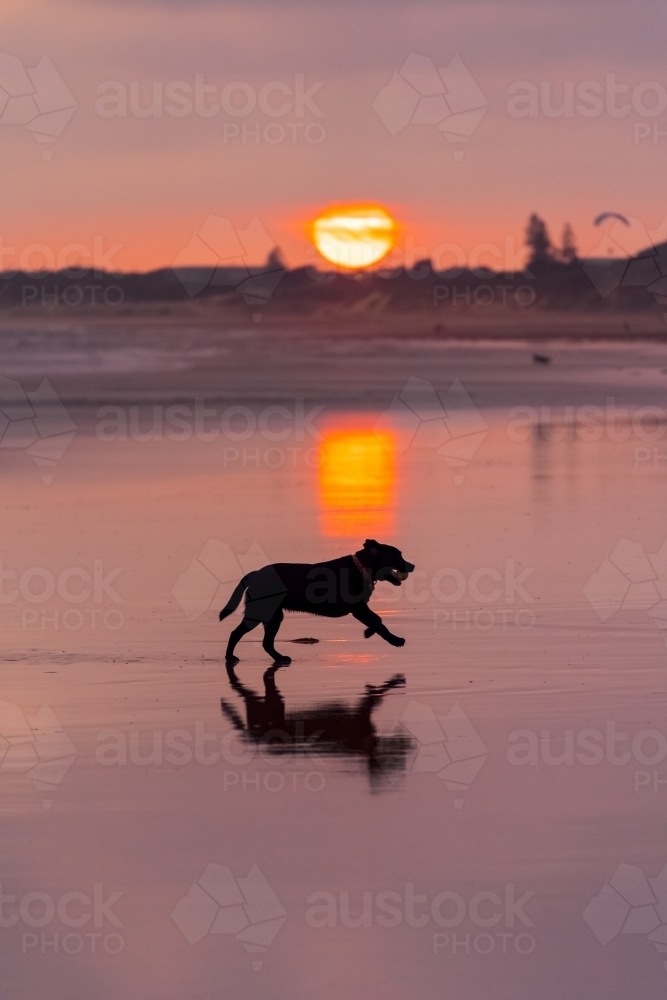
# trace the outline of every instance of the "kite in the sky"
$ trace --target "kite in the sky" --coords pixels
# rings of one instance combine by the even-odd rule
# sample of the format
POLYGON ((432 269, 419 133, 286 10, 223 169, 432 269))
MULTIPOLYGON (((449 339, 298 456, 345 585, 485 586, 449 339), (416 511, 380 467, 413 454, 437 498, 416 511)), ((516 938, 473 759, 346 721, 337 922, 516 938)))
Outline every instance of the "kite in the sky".
POLYGON ((625 216, 615 212, 604 212, 597 216, 594 220, 594 225, 598 225, 608 218, 613 218, 617 219, 623 223, 627 226, 631 225, 628 220, 625 216))

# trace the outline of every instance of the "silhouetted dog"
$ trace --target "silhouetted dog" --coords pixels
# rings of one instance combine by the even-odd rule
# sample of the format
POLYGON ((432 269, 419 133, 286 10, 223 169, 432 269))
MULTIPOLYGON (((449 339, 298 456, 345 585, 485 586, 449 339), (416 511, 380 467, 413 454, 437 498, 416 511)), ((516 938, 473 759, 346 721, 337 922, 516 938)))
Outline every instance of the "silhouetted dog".
POLYGON ((366 685, 365 693, 356 704, 349 705, 337 700, 287 711, 283 698, 275 683, 276 665, 264 673, 264 693, 263 697, 239 681, 235 674, 233 664, 227 664, 227 671, 231 687, 245 701, 246 723, 233 706, 221 698, 222 712, 247 742, 261 745, 264 752, 273 755, 335 756, 344 755, 366 759, 371 784, 376 785, 384 777, 405 768, 408 754, 413 748, 414 740, 403 732, 379 736, 371 717, 388 691, 405 686, 405 678, 398 673, 380 686, 366 685))
POLYGON ((398 587, 416 567, 407 562, 397 548, 367 538, 362 549, 354 554, 316 564, 283 563, 266 566, 243 577, 219 615, 221 621, 237 608, 244 593, 246 605, 243 621, 230 635, 226 652, 226 662, 236 664, 235 647, 242 636, 263 622, 264 628, 263 648, 278 664, 287 665, 292 659, 275 651, 274 641, 283 619, 284 610, 305 612, 336 618, 351 614, 364 625, 366 638, 376 633, 394 646, 403 646, 406 640, 391 633, 376 613, 369 608, 368 602, 377 581, 386 581, 398 587))

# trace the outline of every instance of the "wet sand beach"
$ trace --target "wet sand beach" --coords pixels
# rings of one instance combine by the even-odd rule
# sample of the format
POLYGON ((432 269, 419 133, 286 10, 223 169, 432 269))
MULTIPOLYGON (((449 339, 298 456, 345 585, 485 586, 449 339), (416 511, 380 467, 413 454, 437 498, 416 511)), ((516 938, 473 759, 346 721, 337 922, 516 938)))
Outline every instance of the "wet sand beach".
POLYGON ((667 776, 665 601, 667 597, 667 349, 661 343, 547 343, 548 364, 535 364, 531 344, 317 337, 243 327, 209 335, 123 331, 5 332, 0 349, 2 376, 18 382, 34 409, 39 443, 67 433, 54 400, 42 412, 32 395, 46 378, 74 426, 65 448, 0 447, 3 485, 2 616, 4 638, 0 762, 5 831, 2 952, 3 990, 9 998, 141 1000, 333 1000, 340 997, 623 1000, 664 996, 664 800, 667 776), (288 615, 275 643, 293 662, 269 677, 258 630, 241 641, 235 677, 224 669, 224 644, 241 611, 220 624, 216 615, 241 575, 264 562, 325 560, 357 550, 368 537, 396 545, 418 569, 400 590, 379 584, 370 604, 407 643, 394 649, 353 620, 288 615), (380 691, 398 673, 406 684, 380 691))

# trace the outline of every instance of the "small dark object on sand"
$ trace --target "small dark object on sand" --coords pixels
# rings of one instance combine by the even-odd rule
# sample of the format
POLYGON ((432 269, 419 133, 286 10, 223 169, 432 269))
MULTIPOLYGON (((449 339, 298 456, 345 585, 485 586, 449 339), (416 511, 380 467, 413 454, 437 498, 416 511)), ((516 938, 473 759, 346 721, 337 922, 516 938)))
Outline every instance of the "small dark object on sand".
POLYGON ((294 643, 307 644, 312 644, 317 643, 321 640, 313 637, 302 637, 296 639, 286 640, 294 643))
POLYGON ((551 357, 546 355, 537 354, 533 354, 533 361, 536 363, 545 364, 549 364, 551 361, 551 357))

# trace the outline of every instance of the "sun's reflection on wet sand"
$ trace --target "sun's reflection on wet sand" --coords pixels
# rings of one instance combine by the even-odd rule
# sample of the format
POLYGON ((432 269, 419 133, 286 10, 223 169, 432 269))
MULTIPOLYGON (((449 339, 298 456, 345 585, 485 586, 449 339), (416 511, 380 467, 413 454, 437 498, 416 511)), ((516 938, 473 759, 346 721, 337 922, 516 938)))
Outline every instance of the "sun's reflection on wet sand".
POLYGON ((378 433, 373 430, 336 430, 326 433, 322 445, 322 460, 319 471, 319 496, 322 532, 325 537, 361 537, 367 535, 392 533, 394 528, 395 482, 395 444, 393 435, 387 432, 378 433))

